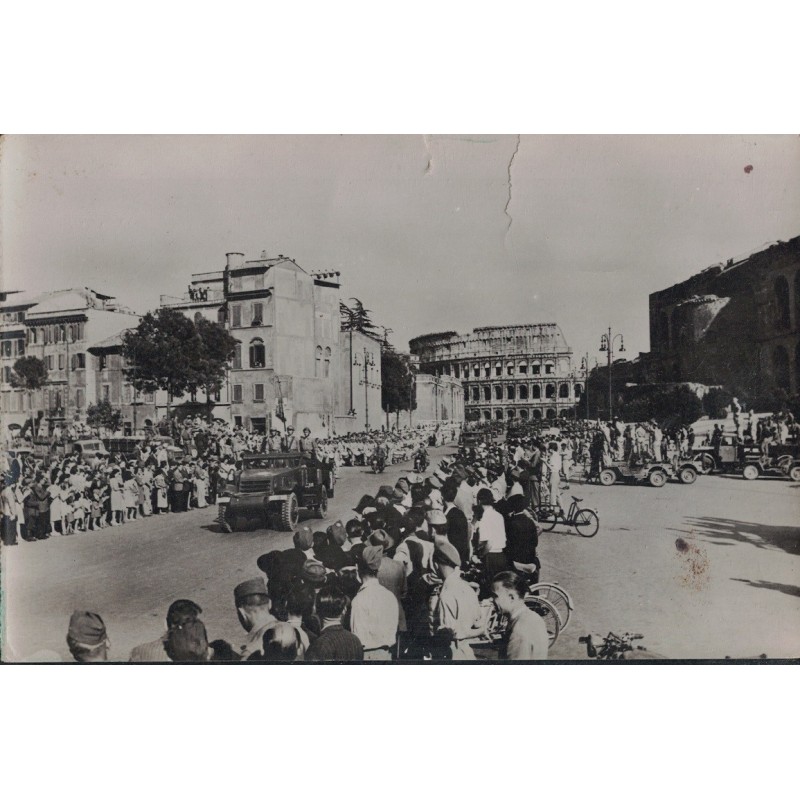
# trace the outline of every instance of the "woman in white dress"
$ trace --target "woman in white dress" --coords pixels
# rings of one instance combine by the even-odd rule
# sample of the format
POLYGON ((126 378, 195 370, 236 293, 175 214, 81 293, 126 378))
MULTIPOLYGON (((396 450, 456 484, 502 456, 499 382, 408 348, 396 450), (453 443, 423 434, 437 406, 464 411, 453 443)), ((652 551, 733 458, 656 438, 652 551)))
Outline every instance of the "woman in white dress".
POLYGON ((111 515, 111 525, 116 526, 125 522, 125 507, 124 486, 119 469, 114 469, 109 480, 111 515))
POLYGON ((47 490, 50 499, 49 514, 49 518, 50 526, 49 535, 54 535, 58 532, 60 535, 64 535, 64 510, 62 500, 62 492, 59 484, 57 480, 53 480, 47 490), (56 522, 59 526, 58 531, 56 529, 56 522))

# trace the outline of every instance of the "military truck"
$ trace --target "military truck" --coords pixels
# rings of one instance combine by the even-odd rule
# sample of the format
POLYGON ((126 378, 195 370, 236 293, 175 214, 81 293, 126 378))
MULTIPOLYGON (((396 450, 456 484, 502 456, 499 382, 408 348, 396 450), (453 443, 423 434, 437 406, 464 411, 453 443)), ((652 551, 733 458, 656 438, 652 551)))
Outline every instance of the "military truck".
POLYGON ((264 527, 284 531, 291 531, 297 526, 300 510, 310 510, 319 518, 324 518, 327 511, 329 490, 332 485, 331 467, 301 452, 246 454, 242 456, 242 468, 235 474, 233 484, 229 484, 229 497, 225 517, 226 524, 233 531, 248 527, 264 527))

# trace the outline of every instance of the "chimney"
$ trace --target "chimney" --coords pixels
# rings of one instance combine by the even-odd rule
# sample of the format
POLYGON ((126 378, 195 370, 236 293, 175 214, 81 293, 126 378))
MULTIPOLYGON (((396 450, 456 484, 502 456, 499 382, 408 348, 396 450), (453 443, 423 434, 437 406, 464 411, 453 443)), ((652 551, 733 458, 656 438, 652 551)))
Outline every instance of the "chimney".
POLYGON ((226 269, 234 269, 243 266, 244 260, 244 253, 230 252, 232 253, 226 253, 226 269))

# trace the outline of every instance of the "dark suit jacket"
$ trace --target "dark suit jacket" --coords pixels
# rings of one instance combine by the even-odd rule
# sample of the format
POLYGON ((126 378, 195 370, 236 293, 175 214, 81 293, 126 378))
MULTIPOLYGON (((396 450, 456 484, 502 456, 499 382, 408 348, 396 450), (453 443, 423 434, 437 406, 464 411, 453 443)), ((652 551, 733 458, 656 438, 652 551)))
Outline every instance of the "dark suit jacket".
POLYGON ((461 558, 462 565, 469 561, 469 527, 467 519, 463 512, 457 507, 453 506, 446 514, 446 518, 448 522, 447 536, 448 540, 458 551, 461 558))

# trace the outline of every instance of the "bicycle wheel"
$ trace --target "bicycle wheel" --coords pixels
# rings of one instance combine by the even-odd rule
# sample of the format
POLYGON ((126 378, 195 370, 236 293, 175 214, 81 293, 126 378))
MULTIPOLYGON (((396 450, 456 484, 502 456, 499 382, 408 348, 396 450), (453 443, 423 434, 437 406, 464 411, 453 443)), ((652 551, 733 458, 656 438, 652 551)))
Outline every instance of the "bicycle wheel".
POLYGON ((557 640, 561 630, 561 624, 558 612, 554 606, 546 599, 532 595, 528 595, 523 599, 526 606, 543 618, 547 630, 549 641, 549 646, 552 647, 557 640))
POLYGON ((559 519, 557 515, 555 507, 551 506, 539 506, 535 508, 535 513, 539 524, 542 530, 546 532, 553 530, 559 519))
POLYGON ((573 524, 578 534, 584 537, 589 538, 595 536, 599 529, 599 517, 592 509, 580 509, 577 513, 574 518, 573 524))
POLYGON ((570 596, 565 589, 556 584, 550 583, 537 583, 530 587, 529 592, 533 595, 548 601, 552 605, 553 605, 558 613, 560 622, 560 630, 564 631, 568 626, 574 605, 570 596))
POLYGON ((481 602, 484 625, 484 630, 482 636, 487 639, 493 644, 497 643, 502 639, 507 627, 507 621, 505 617, 497 612, 496 608, 492 600, 485 600, 481 602))

